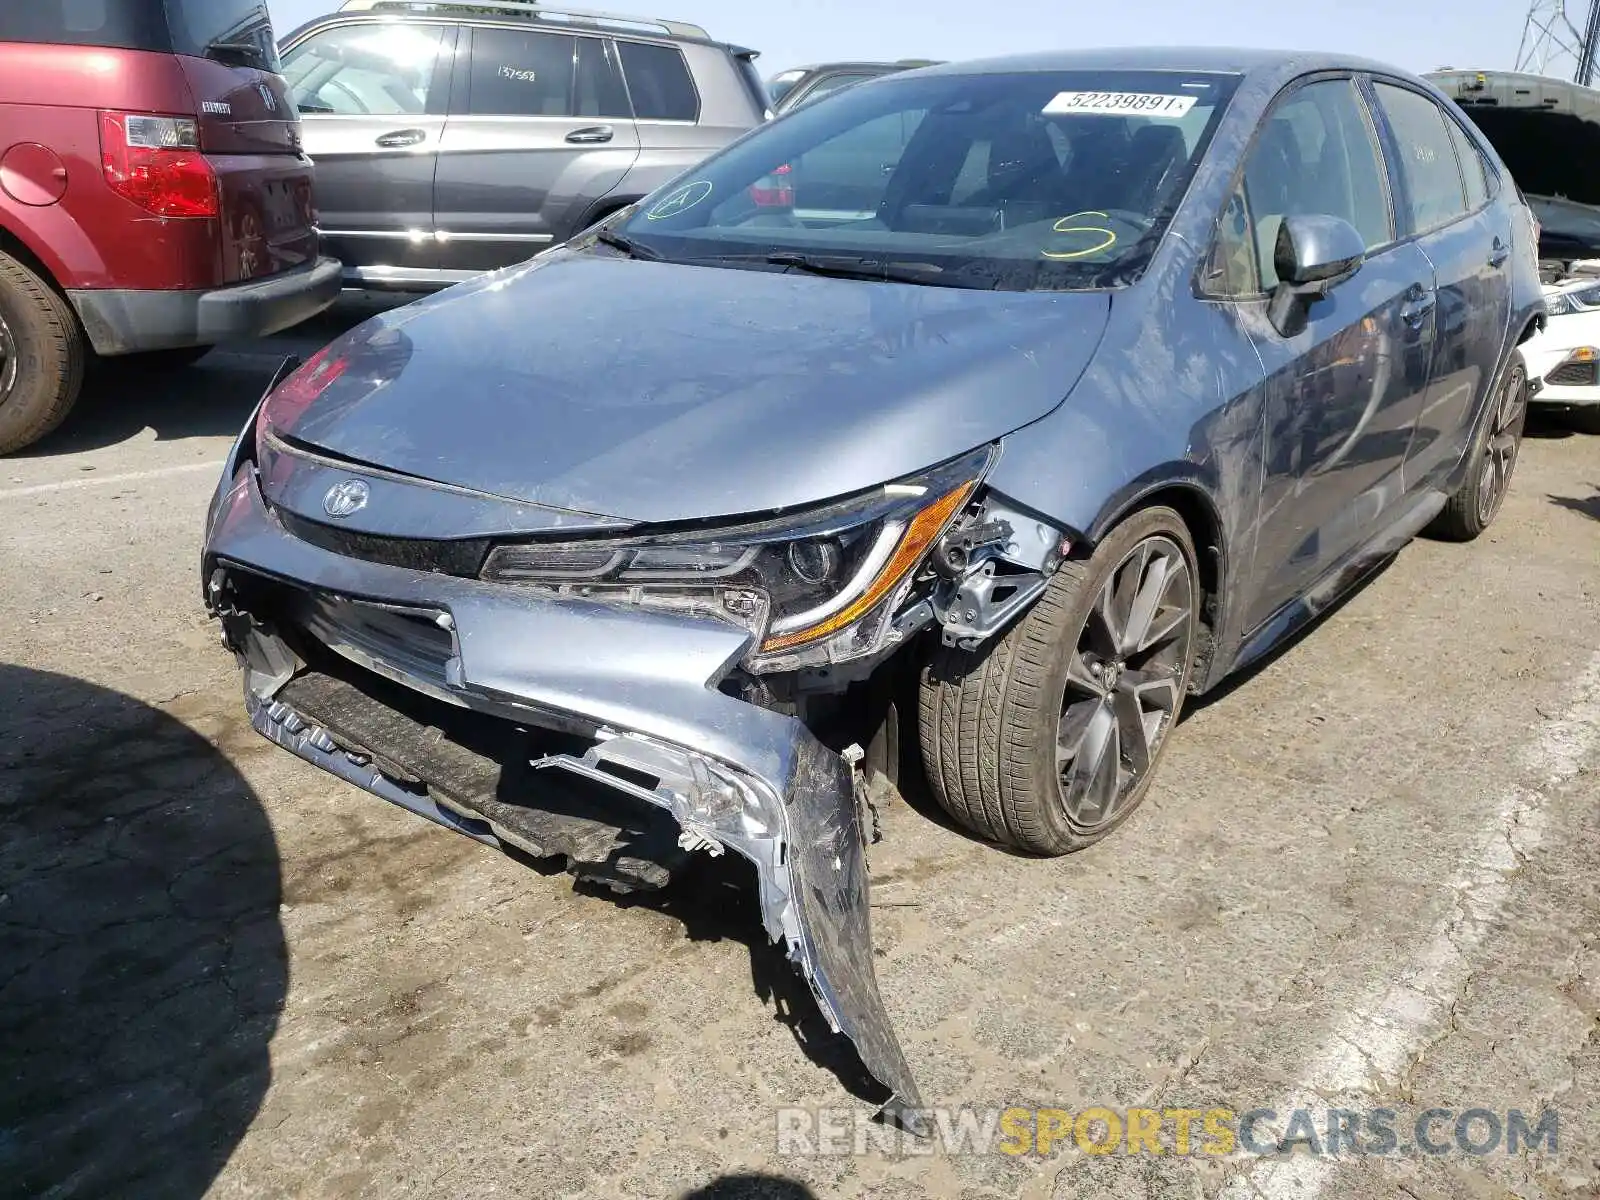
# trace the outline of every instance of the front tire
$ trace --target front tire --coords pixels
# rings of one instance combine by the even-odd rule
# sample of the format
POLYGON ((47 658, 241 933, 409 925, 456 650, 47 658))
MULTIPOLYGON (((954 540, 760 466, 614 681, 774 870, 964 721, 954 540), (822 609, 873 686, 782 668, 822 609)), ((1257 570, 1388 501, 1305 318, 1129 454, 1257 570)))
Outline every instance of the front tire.
POLYGON ((1192 539, 1180 515, 1158 506, 1139 512, 1116 528, 1087 560, 1064 563, 1032 610, 1008 632, 978 653, 942 648, 924 670, 920 690, 920 735, 931 791, 950 817, 981 837, 1032 853, 1057 856, 1093 845, 1123 823, 1143 800, 1189 687, 1201 594, 1192 539))
POLYGON ((1520 351, 1515 351, 1503 372, 1490 409, 1472 442, 1466 479, 1447 502, 1445 507, 1426 529, 1426 534, 1444 540, 1462 542, 1474 540, 1488 528, 1501 508, 1508 491, 1519 453, 1528 409, 1528 380, 1526 364, 1520 351))
POLYGON ((87 352, 86 340, 70 305, 48 282, 18 260, 0 252, 0 455, 15 452, 43 438, 61 424, 75 403, 81 389, 87 352))

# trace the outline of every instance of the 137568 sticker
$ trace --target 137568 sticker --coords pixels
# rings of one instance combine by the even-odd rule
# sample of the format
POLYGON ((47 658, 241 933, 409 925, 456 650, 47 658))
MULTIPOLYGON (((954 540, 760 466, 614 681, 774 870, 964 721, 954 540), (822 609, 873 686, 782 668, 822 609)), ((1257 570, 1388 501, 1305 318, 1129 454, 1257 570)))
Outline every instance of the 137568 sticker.
POLYGON ((1120 92, 1063 92, 1055 96, 1043 109, 1043 114, 1054 115, 1082 113, 1136 115, 1156 118, 1179 119, 1187 115, 1196 103, 1196 97, 1188 95, 1120 92))

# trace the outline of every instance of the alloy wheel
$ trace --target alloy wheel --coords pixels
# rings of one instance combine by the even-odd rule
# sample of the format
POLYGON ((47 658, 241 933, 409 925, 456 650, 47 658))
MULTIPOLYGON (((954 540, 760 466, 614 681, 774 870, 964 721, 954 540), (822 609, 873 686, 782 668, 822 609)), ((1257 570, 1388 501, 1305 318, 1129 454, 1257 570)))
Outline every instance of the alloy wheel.
POLYGON ((1181 683, 1194 641, 1194 578, 1184 551, 1170 538, 1157 534, 1136 544, 1107 577, 1083 625, 1070 659, 1056 750, 1061 799, 1070 822, 1082 832, 1107 826, 1125 810, 1127 801, 1146 777, 1179 707, 1181 683))
POLYGON ((5 320, 4 315, 0 313, 0 404, 4 404, 14 389, 20 370, 19 354, 15 341, 5 320))
POLYGON ((1525 376, 1520 368, 1512 371, 1503 386, 1490 418, 1490 429, 1482 464, 1478 490, 1479 521, 1486 525, 1493 519, 1504 500, 1517 459, 1527 410, 1525 376))

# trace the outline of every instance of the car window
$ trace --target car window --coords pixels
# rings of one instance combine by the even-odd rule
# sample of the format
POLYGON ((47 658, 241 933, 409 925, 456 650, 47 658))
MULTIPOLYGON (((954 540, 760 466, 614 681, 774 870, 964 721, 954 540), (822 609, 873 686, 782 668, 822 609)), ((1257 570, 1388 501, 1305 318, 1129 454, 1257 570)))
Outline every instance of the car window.
POLYGON ((827 76, 806 93, 800 103, 809 104, 827 95, 852 85, 877 77, 877 73, 847 73, 827 76))
POLYGON ((824 213, 842 221, 875 219, 882 204, 891 176, 926 113, 914 110, 894 113, 863 123, 799 156, 792 165, 791 176, 795 209, 813 219, 825 219, 824 213))
POLYGON ((1474 210, 1486 202, 1490 194, 1486 165, 1483 156, 1471 138, 1455 120, 1447 120, 1447 127, 1456 151, 1465 186, 1468 209, 1474 210))
POLYGON ((279 66, 272 25, 264 0, 165 0, 174 46, 179 53, 239 60, 239 64, 275 71, 279 66))
POLYGON ((1331 215, 1345 220, 1361 234, 1369 250, 1393 241, 1381 159, 1361 96, 1351 79, 1335 79, 1304 85, 1276 104, 1264 120, 1243 170, 1241 189, 1230 204, 1219 231, 1210 269, 1220 294, 1239 295, 1273 290, 1278 282, 1273 264, 1277 236, 1284 217, 1299 215, 1331 215), (1242 271, 1254 271, 1253 281, 1242 271))
POLYGON ((696 121, 699 115, 699 97, 681 52, 669 46, 620 41, 618 45, 623 69, 637 118, 643 120, 696 121))
POLYGON ((1449 223, 1467 212, 1467 202, 1454 148, 1448 129, 1448 119, 1432 100, 1414 91, 1380 82, 1375 86, 1379 101, 1393 133, 1399 155, 1398 171, 1405 185, 1412 233, 1425 233, 1449 223))
POLYGON ((171 52, 173 46, 161 0, 30 0, 26 3, 0 3, 0 41, 61 44, 171 52))
POLYGON ((575 115, 582 117, 605 117, 630 118, 632 113, 619 69, 605 42, 595 38, 581 37, 577 39, 576 95, 575 115))
POLYGON ((381 115, 426 114, 443 34, 440 27, 405 25, 351 25, 335 27, 309 36, 284 54, 282 69, 297 107, 305 114, 381 115))
POLYGON ((567 35, 494 28, 477 28, 472 31, 472 48, 466 112, 472 115, 514 116, 571 116, 577 38, 567 35))
POLYGON ((837 93, 824 104, 801 106, 732 145, 646 201, 624 227, 627 235, 664 258, 742 269, 769 269, 771 255, 832 256, 832 262, 894 262, 915 278, 947 286, 1024 291, 1124 286, 1138 278, 1156 251, 1238 80, 1236 74, 1083 70, 891 76, 837 93))

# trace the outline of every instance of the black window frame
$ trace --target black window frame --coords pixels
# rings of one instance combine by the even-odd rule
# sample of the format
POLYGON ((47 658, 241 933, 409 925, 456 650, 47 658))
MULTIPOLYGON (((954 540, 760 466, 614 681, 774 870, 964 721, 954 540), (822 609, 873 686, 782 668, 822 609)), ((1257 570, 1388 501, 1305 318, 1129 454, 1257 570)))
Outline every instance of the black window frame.
MULTIPOLYGON (((1435 96, 1407 80, 1384 74, 1367 73, 1364 77, 1369 102, 1374 118, 1379 122, 1386 164, 1394 194, 1404 198, 1407 229, 1401 241, 1412 241, 1432 236, 1476 215, 1481 209, 1468 208, 1466 184, 1454 139, 1447 135, 1462 191, 1463 211, 1447 221, 1424 230, 1411 227, 1412 203, 1402 166, 1403 156, 1399 142, 1375 88, 1380 83, 1415 95, 1431 104, 1446 123, 1454 119, 1435 96)), ((1495 199, 1492 191, 1483 208, 1495 199)), ((1399 211, 1397 207, 1395 215, 1398 225, 1399 211)))
POLYGON ((641 37, 611 35, 610 39, 617 66, 628 94, 635 121, 645 121, 678 125, 699 125, 705 110, 704 98, 699 88, 696 76, 680 46, 673 42, 641 37), (695 100, 695 110, 692 119, 640 116, 639 108, 622 54, 625 45, 637 45, 669 50, 677 55, 687 77, 695 100))
MULTIPOLYGON (((1389 252, 1408 239, 1399 228, 1399 211, 1384 140, 1384 126, 1379 125, 1380 115, 1367 86, 1368 74, 1355 70, 1328 70, 1297 77, 1286 84, 1273 96, 1258 119, 1245 148, 1234 165, 1227 190, 1212 222, 1212 233, 1197 263, 1192 281, 1194 294, 1199 300, 1227 303, 1261 302, 1270 298, 1271 292, 1229 293, 1210 290, 1211 266, 1216 255, 1224 221, 1235 194, 1241 192, 1245 169, 1256 149, 1268 120, 1278 108, 1300 91, 1315 84, 1343 80, 1353 84, 1380 167, 1380 182, 1389 218, 1389 240, 1368 250, 1366 257, 1370 259, 1389 252)), ((1256 279, 1260 278, 1259 249, 1251 238, 1252 258, 1257 260, 1256 279)))

